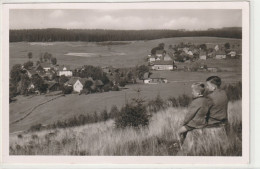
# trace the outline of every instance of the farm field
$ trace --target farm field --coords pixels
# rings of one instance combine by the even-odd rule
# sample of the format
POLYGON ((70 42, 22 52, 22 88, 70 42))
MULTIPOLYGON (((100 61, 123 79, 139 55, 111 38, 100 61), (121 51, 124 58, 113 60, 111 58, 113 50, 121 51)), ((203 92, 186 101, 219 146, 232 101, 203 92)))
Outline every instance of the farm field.
POLYGON ((101 43, 89 42, 52 42, 48 43, 36 42, 31 43, 29 42, 24 42, 10 43, 9 50, 10 48, 10 68, 15 64, 22 64, 28 60, 27 53, 32 51, 33 55, 32 61, 36 62, 39 58, 40 54, 46 52, 50 53, 58 59, 58 64, 63 65, 61 64, 69 65, 73 68, 79 67, 83 65, 106 66, 121 67, 130 67, 142 64, 146 64, 144 58, 149 54, 152 48, 158 46, 159 43, 165 43, 166 50, 170 44, 173 45, 181 43, 181 42, 188 43, 188 42, 196 44, 211 43, 224 43, 228 42, 232 45, 233 44, 240 44, 242 43, 241 39, 218 38, 214 37, 179 37, 177 38, 168 38, 155 40, 141 41, 130 41, 127 43, 125 42, 121 44, 113 45, 106 45, 101 43))

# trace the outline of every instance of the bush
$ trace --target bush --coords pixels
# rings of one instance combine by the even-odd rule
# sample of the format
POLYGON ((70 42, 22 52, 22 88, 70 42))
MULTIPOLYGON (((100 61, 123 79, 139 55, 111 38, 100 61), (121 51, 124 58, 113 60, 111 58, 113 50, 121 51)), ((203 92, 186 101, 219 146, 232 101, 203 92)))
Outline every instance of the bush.
POLYGON ((125 87, 126 83, 127 83, 125 79, 120 79, 119 84, 120 87, 125 87))
POLYGON ((124 107, 122 109, 120 113, 116 118, 115 120, 115 124, 117 128, 124 128, 129 127, 140 128, 140 127, 149 125, 149 124, 150 115, 148 115, 146 108, 144 104, 144 100, 139 98, 137 99, 133 99, 132 103, 128 104, 124 107))
POLYGON ((117 107, 116 105, 113 105, 111 108, 109 116, 112 118, 114 118, 118 116, 120 112, 117 107))
POLYGON ((188 107, 192 100, 192 98, 187 95, 184 94, 176 98, 174 97, 169 97, 168 100, 171 106, 174 107, 188 107))
POLYGON ((112 91, 119 91, 119 89, 118 85, 114 85, 112 88, 112 91))
POLYGON ((101 113, 101 118, 103 121, 107 121, 109 118, 109 117, 108 113, 106 109, 104 109, 101 113))
POLYGON ((37 124, 32 126, 31 126, 29 130, 32 131, 40 131, 42 128, 42 124, 37 124))
POLYGON ((229 100, 229 101, 233 101, 242 99, 242 84, 243 83, 239 82, 234 85, 226 85, 222 88, 226 91, 227 96, 229 100))
POLYGON ((73 90, 73 87, 71 86, 63 86, 62 89, 63 94, 71 94, 73 90))
POLYGON ((154 99, 156 100, 151 100, 148 104, 148 108, 150 112, 157 112, 165 108, 164 100, 159 96, 161 95, 156 95, 158 96, 154 99))
POLYGON ((110 84, 106 84, 105 86, 104 84, 103 90, 106 92, 110 91, 112 88, 110 84))

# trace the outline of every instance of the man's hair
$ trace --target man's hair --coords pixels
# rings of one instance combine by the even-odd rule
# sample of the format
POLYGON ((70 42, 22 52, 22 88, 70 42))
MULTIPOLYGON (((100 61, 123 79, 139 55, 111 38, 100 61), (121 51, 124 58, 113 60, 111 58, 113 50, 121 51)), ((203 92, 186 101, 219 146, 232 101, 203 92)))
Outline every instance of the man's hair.
POLYGON ((210 76, 210 77, 206 79, 206 81, 216 85, 218 87, 222 86, 221 85, 221 78, 217 76, 210 76))
POLYGON ((205 90, 205 85, 203 83, 197 82, 199 83, 193 83, 191 87, 192 89, 193 90, 202 95, 204 94, 205 90))

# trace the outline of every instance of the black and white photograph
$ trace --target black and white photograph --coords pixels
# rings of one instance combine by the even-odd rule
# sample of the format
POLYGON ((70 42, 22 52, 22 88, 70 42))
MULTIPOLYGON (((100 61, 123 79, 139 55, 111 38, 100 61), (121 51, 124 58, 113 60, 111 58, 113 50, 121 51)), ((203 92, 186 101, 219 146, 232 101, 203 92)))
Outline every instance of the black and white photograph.
POLYGON ((8 102, 6 116, 8 143, 7 152, 9 157, 43 156, 56 157, 63 156, 80 157, 103 156, 148 156, 183 157, 232 157, 240 159, 248 154, 249 140, 249 100, 249 72, 249 44, 244 42, 248 40, 248 27, 243 20, 248 4, 243 2, 236 7, 206 8, 189 8, 185 6, 175 5, 179 8, 170 8, 162 2, 162 6, 150 7, 145 2, 143 8, 138 3, 124 4, 75 4, 71 6, 47 5, 32 7, 15 6, 8 9, 8 33, 7 54, 4 61, 6 69, 8 102))

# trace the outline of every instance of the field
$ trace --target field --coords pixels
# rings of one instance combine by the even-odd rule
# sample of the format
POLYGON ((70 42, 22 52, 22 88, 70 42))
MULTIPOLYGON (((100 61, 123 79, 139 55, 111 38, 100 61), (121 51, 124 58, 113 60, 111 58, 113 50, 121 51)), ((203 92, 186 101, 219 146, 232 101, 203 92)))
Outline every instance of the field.
MULTIPOLYGON (((98 93, 87 95, 81 95, 75 94, 67 95, 46 103, 38 107, 31 111, 34 107, 55 97, 56 96, 44 96, 46 95, 23 97, 25 96, 18 96, 15 102, 10 103, 10 111, 9 115, 10 129, 10 133, 26 130, 31 126, 40 123, 44 125, 50 124, 59 120, 63 120, 79 114, 93 113, 95 111, 99 112, 105 109, 110 110, 113 105, 121 107, 129 100, 137 95, 136 90, 141 89, 141 95, 147 101, 154 99, 159 94, 164 100, 171 96, 176 97, 183 94, 191 95, 190 86, 193 82, 204 81, 208 76, 217 75, 221 77, 224 83, 234 83, 242 80, 241 70, 242 64, 241 59, 223 60, 216 60, 210 59, 206 61, 208 66, 218 67, 225 71, 213 73, 207 72, 160 71, 152 72, 162 77, 168 78, 169 83, 165 84, 151 85, 145 85, 140 81, 134 85, 128 85, 120 91, 112 91, 104 93, 98 93), (25 116, 28 112, 32 112, 28 116, 19 122, 12 123, 25 116)), ((33 61, 37 61, 41 52, 48 52, 57 58, 59 64, 67 64, 74 68, 84 65, 106 66, 111 65, 115 67, 125 67, 139 65, 145 63, 144 59, 153 47, 157 46, 161 42, 165 43, 166 48, 170 44, 174 45, 183 42, 189 42, 198 44, 205 43, 241 43, 241 40, 235 39, 216 38, 208 37, 188 37, 183 38, 173 38, 144 41, 133 41, 125 43, 118 43, 115 45, 106 45, 106 43, 69 42, 35 43, 22 42, 14 43, 10 43, 10 66, 28 61, 27 55, 28 51, 33 53, 33 61)), ((179 68, 185 64, 178 64, 179 68)))
POLYGON ((241 139, 242 116, 241 101, 237 101, 235 102, 230 102, 228 106, 228 115, 230 124, 230 128, 228 136, 222 133, 216 136, 214 129, 207 129, 201 135, 197 135, 193 131, 188 134, 181 151, 177 140, 176 133, 183 118, 188 109, 182 108, 169 108, 163 111, 158 112, 154 114, 148 127, 137 130, 130 128, 122 130, 114 128, 114 121, 110 120, 105 122, 70 128, 65 129, 47 130, 37 132, 14 134, 10 134, 10 154, 13 155, 94 155, 145 155, 149 156, 156 155, 168 155, 211 156, 242 156, 242 137, 241 139), (185 148, 185 144, 187 141, 189 145, 194 145, 194 147, 190 149, 185 148), (196 143, 194 142, 200 140, 196 143))
POLYGON ((58 59, 58 64, 63 65, 61 64, 69 65, 74 68, 84 65, 108 66, 110 65, 116 67, 129 67, 146 63, 145 62, 144 59, 150 52, 152 48, 158 46, 159 43, 165 43, 165 48, 168 49, 169 44, 173 45, 178 44, 182 42, 188 43, 189 42, 196 44, 211 43, 224 43, 228 42, 232 45, 234 43, 242 43, 241 39, 216 38, 214 37, 185 37, 181 38, 168 38, 155 40, 143 41, 132 41, 125 43, 114 45, 105 45, 101 43, 87 42, 68 42, 34 43, 24 42, 10 43, 10 68, 17 63, 21 64, 29 60, 27 56, 28 52, 32 52, 33 56, 32 60, 36 62, 39 58, 40 54, 46 52, 50 53, 58 59), (78 56, 72 56, 73 53, 78 56))

